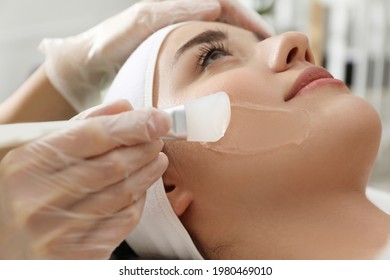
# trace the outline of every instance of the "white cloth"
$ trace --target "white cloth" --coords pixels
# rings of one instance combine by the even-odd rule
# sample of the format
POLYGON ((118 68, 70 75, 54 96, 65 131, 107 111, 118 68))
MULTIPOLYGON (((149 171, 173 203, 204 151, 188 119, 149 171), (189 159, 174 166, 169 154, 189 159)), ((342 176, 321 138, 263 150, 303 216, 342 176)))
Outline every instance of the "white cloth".
POLYGON ((379 260, 390 260, 390 238, 389 238, 386 246, 382 249, 380 253, 376 259, 379 260))
MULTIPOLYGON (((139 224, 126 240, 132 249, 142 258, 192 259, 203 259, 193 242, 189 234, 176 215, 173 210, 166 195, 162 180, 161 178, 148 189, 145 207, 139 224)), ((180 23, 163 28, 155 33, 142 43, 134 53, 130 57, 121 69, 116 77, 105 98, 104 103, 120 99, 128 99, 134 108, 137 109, 153 106, 153 87, 155 68, 159 51, 163 42, 170 32, 178 27, 189 23, 180 23)))
MULTIPOLYGON (((367 187, 366 192, 368 199, 384 212, 390 215, 390 192, 388 192, 372 187, 367 187)), ((390 235, 386 246, 381 251, 377 258, 379 260, 390 260, 390 235)))
POLYGON ((367 198, 379 208, 386 213, 390 215, 390 192, 387 192, 383 190, 369 186, 368 186, 366 190, 366 192, 367 198))

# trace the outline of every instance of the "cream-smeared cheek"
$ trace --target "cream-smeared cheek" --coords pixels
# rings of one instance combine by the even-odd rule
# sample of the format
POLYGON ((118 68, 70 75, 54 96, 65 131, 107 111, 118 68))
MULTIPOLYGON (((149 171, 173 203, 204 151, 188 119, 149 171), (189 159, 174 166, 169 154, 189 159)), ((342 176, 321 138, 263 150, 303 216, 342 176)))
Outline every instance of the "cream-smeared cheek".
POLYGON ((276 92, 276 88, 271 76, 261 69, 261 65, 249 66, 245 64, 219 71, 218 67, 223 68, 222 60, 218 66, 213 68, 209 73, 205 73, 196 79, 192 77, 194 71, 183 71, 180 78, 170 79, 172 88, 169 90, 170 100, 174 101, 174 105, 187 102, 191 100, 217 92, 224 91, 229 95, 231 102, 231 121, 228 129, 222 139, 215 143, 204 143, 202 147, 219 153, 236 154, 254 154, 275 149, 288 145, 301 145, 309 137, 311 128, 311 116, 308 110, 297 108, 290 108, 282 104, 281 95, 276 92), (194 79, 189 84, 188 79, 194 79))
POLYGON ((198 86, 199 90, 203 89, 206 91, 217 91, 224 90, 229 94, 231 101, 231 119, 230 124, 223 138, 219 141, 215 143, 204 143, 203 147, 217 152, 232 154, 254 154, 276 149, 283 146, 289 145, 298 146, 304 143, 309 137, 312 126, 311 112, 303 108, 296 108, 285 106, 271 92, 276 88, 268 89, 267 77, 254 76, 253 72, 243 70, 241 71, 232 71, 214 79, 213 83, 208 83, 208 87, 198 86))
POLYGON ((231 103, 231 121, 229 127, 224 136, 221 140, 215 143, 203 143, 204 147, 211 150, 222 153, 235 154, 253 154, 273 150, 288 145, 300 146, 309 137, 311 128, 311 117, 309 111, 302 109, 292 109, 294 110, 268 106, 247 102, 231 103))

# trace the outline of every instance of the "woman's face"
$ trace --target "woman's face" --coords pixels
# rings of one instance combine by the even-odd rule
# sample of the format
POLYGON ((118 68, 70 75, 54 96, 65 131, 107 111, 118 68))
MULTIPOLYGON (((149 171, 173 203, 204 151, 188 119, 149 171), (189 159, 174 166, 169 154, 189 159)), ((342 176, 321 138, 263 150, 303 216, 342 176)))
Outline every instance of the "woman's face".
POLYGON ((166 142, 165 149, 170 161, 170 166, 164 178, 165 184, 190 193, 191 201, 181 217, 183 223, 204 249, 225 243, 220 237, 225 236, 227 242, 240 238, 232 227, 243 229, 255 219, 268 219, 263 213, 280 213, 297 203, 302 203, 304 197, 330 191, 364 187, 375 159, 380 137, 380 124, 377 114, 367 102, 352 95, 344 84, 331 78, 322 68, 315 67, 307 38, 300 33, 287 33, 269 38, 259 38, 249 31, 221 23, 198 22, 180 27, 168 36, 160 52, 155 78, 155 95, 161 108, 179 104, 223 90, 229 95, 232 105, 231 123, 223 139, 216 143, 166 142))

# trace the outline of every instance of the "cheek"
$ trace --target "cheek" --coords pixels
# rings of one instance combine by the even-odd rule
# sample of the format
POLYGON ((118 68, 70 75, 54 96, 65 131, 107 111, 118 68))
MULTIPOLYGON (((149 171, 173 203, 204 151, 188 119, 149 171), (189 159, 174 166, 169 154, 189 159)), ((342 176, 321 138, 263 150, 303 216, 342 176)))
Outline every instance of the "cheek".
MULTIPOLYGON (((306 140, 300 145, 284 145, 278 148, 251 154, 242 155, 221 153, 206 149, 200 144, 182 143, 181 150, 183 155, 178 162, 183 178, 192 189, 195 195, 203 205, 217 202, 222 205, 221 193, 226 201, 238 200, 245 201, 262 196, 268 191, 269 196, 286 189, 286 185, 304 186, 311 182, 317 182, 320 177, 325 183, 336 174, 344 174, 345 180, 349 180, 353 177, 358 183, 364 181, 374 162, 379 144, 381 127, 378 116, 371 106, 365 101, 348 95, 322 103, 321 107, 312 106, 316 111, 313 115, 313 129, 306 140)), ((245 146, 249 145, 247 140, 243 139, 240 145, 245 146)))
POLYGON ((197 81, 179 91, 180 97, 176 98, 182 102, 183 102, 211 94, 221 91, 225 91, 229 96, 232 102, 240 102, 238 101, 252 102, 258 104, 276 104, 276 100, 275 95, 270 94, 271 90, 269 86, 274 83, 270 82, 271 77, 267 77, 263 75, 258 71, 254 71, 248 67, 240 68, 229 70, 222 73, 213 75, 197 81))

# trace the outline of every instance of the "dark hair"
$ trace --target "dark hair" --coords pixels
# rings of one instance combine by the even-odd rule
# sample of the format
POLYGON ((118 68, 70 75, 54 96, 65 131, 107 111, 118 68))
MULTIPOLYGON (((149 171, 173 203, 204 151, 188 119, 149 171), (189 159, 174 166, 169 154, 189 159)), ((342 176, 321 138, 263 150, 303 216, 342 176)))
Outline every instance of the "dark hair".
POLYGON ((113 252, 111 255, 110 260, 129 260, 133 259, 135 260, 139 259, 139 257, 131 248, 127 243, 126 241, 123 241, 113 252))

